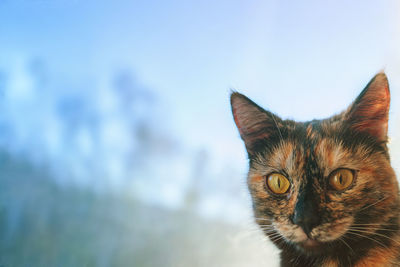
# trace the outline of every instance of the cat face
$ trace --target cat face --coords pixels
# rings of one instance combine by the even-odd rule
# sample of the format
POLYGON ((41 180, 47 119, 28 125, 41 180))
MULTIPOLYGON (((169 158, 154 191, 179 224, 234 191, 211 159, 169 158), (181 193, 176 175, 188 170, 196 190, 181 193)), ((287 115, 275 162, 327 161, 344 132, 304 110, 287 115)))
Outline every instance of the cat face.
POLYGON ((397 202, 398 190, 397 181, 390 163, 386 145, 388 114, 390 98, 386 76, 382 73, 374 77, 357 99, 345 112, 324 120, 315 120, 308 122, 298 122, 282 119, 258 106, 246 97, 237 93, 232 94, 231 101, 234 118, 246 147, 250 162, 248 177, 248 185, 252 198, 256 221, 271 240, 280 247, 289 245, 308 253, 319 253, 341 244, 348 244, 381 226, 389 223, 397 202))

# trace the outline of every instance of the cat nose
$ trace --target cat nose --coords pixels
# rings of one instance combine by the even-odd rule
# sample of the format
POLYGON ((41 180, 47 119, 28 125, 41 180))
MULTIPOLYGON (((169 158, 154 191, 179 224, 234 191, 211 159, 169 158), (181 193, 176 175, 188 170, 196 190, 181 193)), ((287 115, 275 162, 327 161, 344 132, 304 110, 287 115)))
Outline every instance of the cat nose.
POLYGON ((313 228, 320 224, 321 221, 318 212, 318 210, 314 202, 310 199, 305 196, 300 196, 296 204, 295 210, 293 214, 290 219, 291 219, 293 223, 301 227, 305 233, 309 236, 313 228))

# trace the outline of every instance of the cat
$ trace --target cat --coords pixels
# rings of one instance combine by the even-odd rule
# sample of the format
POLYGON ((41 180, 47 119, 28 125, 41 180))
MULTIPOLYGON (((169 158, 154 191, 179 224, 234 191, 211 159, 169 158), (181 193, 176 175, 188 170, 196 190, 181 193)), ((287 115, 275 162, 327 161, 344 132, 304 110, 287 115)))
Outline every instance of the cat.
POLYGON ((341 113, 326 119, 303 122, 281 119, 276 115, 262 108, 245 96, 237 92, 231 93, 231 104, 233 117, 248 154, 249 168, 247 183, 252 199, 255 220, 265 234, 280 250, 280 266, 400 266, 400 203, 398 182, 391 166, 387 143, 388 119, 390 100, 389 84, 384 72, 377 74, 348 108, 341 113))

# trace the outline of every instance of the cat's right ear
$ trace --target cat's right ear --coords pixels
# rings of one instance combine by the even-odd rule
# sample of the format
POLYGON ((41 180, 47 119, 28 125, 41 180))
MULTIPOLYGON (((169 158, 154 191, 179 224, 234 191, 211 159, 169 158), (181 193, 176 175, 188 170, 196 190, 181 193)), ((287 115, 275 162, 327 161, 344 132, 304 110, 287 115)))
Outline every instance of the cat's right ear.
POLYGON ((255 148, 258 143, 271 137, 271 135, 277 131, 281 134, 279 129, 282 125, 282 120, 278 117, 260 107, 248 98, 240 93, 234 92, 231 95, 231 104, 234 120, 239 131, 240 135, 244 142, 247 150, 250 155, 253 154, 255 148))

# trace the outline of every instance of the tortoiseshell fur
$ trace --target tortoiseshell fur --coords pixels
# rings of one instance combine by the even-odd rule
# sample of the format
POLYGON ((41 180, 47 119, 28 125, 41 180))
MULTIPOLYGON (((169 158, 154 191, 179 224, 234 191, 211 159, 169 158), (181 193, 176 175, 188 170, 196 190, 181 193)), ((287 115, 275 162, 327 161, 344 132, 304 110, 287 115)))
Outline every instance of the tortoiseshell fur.
POLYGON ((258 106, 248 98, 238 93, 232 93, 231 100, 233 114, 241 136, 245 143, 249 159, 248 186, 252 197, 254 213, 256 221, 270 239, 281 251, 281 266, 400 266, 400 203, 398 183, 391 165, 387 145, 387 124, 390 98, 387 80, 383 72, 374 77, 361 94, 347 110, 328 119, 303 122, 282 119, 258 106), (308 234, 291 219, 298 203, 306 199, 312 209, 315 222, 312 229, 308 234), (346 190, 336 191, 331 188, 328 182, 329 173, 339 168, 346 168, 354 171, 355 178, 352 185, 346 190), (276 195, 266 187, 266 176, 275 172, 281 173, 291 181, 289 194, 276 195))

